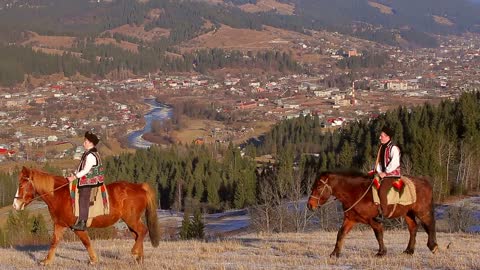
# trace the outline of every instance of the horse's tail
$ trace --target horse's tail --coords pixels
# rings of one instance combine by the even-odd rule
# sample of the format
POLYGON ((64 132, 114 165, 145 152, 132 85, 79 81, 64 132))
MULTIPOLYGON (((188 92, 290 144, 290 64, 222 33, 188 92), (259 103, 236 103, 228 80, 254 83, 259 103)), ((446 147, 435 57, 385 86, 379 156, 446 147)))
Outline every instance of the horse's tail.
POLYGON ((159 245, 160 237, 160 232, 158 223, 157 212, 157 207, 156 198, 154 190, 150 186, 150 185, 146 183, 142 183, 142 188, 146 191, 147 197, 147 206, 145 215, 150 238, 152 244, 155 248, 159 245))

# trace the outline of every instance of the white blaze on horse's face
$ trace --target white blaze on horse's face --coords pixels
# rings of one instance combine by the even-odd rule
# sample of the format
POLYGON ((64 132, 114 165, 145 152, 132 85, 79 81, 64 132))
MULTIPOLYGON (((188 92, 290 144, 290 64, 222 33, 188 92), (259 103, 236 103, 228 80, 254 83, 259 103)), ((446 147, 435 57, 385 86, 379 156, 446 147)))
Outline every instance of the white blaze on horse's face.
POLYGON ((18 211, 19 210, 23 210, 25 205, 25 204, 19 195, 19 190, 18 188, 14 198, 13 204, 13 208, 18 211))

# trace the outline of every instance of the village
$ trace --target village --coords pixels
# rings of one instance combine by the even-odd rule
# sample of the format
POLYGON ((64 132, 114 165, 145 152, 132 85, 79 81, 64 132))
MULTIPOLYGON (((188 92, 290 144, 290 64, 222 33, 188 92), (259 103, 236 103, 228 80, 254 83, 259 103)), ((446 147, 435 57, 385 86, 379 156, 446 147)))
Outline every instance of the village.
MULTIPOLYGON (((389 60, 384 68, 375 70, 363 69, 356 71, 354 79, 346 85, 329 85, 332 78, 350 76, 352 71, 338 69, 334 64, 341 59, 362 55, 365 44, 355 48, 343 49, 352 42, 336 44, 318 40, 324 47, 320 50, 317 44, 309 44, 298 41, 299 51, 305 54, 319 54, 325 59, 315 65, 303 64, 312 68, 308 73, 287 75, 240 72, 207 75, 195 74, 158 74, 118 80, 61 80, 34 87, 0 88, 0 122, 4 128, 0 132, 0 163, 27 161, 45 162, 54 159, 65 159, 80 158, 82 133, 92 128, 102 135, 114 155, 131 148, 126 137, 130 133, 143 128, 145 124, 144 116, 151 108, 143 101, 149 98, 168 105, 191 102, 212 109, 229 121, 210 120, 208 125, 200 127, 188 137, 176 136, 175 141, 185 143, 226 143, 233 141, 240 143, 267 131, 270 126, 282 120, 307 115, 317 116, 323 128, 340 127, 346 122, 372 118, 395 107, 421 105, 426 102, 437 104, 442 100, 455 98, 465 91, 479 90, 479 79, 480 41, 478 37, 465 35, 461 38, 443 37, 440 47, 435 49, 403 49, 385 46, 376 49, 387 55, 389 60)), ((191 116, 184 129, 192 129, 189 124, 203 119, 191 116)))

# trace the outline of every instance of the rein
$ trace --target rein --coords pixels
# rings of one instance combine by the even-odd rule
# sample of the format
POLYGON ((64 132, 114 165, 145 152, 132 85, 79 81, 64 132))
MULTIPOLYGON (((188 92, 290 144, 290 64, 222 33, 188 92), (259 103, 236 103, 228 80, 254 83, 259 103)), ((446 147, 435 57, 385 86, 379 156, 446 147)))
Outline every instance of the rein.
MULTIPOLYGON (((316 199, 317 200, 317 204, 319 204, 321 198, 326 187, 327 188, 328 188, 332 194, 332 189, 330 185, 328 185, 326 181, 329 180, 320 180, 322 179, 318 180, 321 181, 324 185, 318 197, 316 196, 310 195, 310 198, 316 199)), ((366 195, 371 188, 373 184, 373 182, 372 180, 369 186, 363 194, 354 204, 344 211, 344 213, 348 212, 349 211, 355 207, 366 195)), ((329 205, 327 204, 329 204, 336 200, 336 198, 332 200, 331 200, 321 206, 329 205)))
POLYGON ((354 208, 366 195, 371 188, 373 184, 373 182, 372 180, 369 186, 361 197, 351 206, 346 210, 343 212, 347 212, 354 208))
MULTIPOLYGON (((38 195, 33 197, 32 200, 32 201, 37 199, 47 194, 55 191, 63 187, 67 186, 70 182, 66 181, 68 182, 50 191, 43 194, 38 195)), ((31 179, 30 177, 25 177, 22 179, 26 179, 32 184, 33 190, 34 188, 35 193, 39 193, 38 192, 35 187, 34 183, 31 179)), ((23 198, 16 196, 13 198, 18 199, 23 199, 23 198)))

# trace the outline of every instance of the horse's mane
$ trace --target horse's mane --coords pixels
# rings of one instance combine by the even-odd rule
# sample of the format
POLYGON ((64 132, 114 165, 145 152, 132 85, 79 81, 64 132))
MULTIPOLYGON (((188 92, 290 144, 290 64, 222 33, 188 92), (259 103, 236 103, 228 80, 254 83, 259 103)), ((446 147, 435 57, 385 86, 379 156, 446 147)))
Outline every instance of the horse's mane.
POLYGON ((64 177, 60 176, 53 175, 47 172, 36 169, 31 169, 30 172, 30 176, 33 181, 34 181, 37 192, 42 193, 50 192, 54 190, 56 182, 60 185, 66 183, 66 179, 64 177))
POLYGON ((326 171, 321 173, 320 176, 324 176, 326 175, 333 174, 340 175, 346 177, 360 177, 367 178, 368 176, 367 174, 361 171, 353 169, 337 169, 339 170, 326 171))

